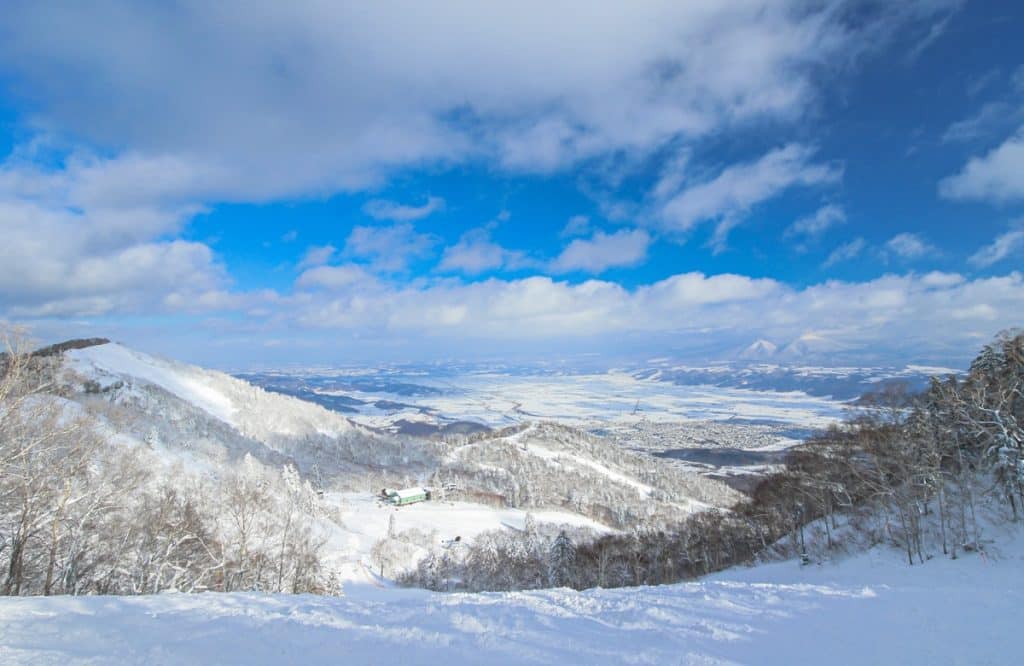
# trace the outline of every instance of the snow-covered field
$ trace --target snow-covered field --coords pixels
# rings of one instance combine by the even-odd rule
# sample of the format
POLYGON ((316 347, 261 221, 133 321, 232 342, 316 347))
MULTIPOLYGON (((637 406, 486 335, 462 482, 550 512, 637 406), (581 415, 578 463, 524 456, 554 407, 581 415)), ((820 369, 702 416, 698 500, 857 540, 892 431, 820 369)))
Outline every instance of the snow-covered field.
MULTIPOLYGON (((488 373, 471 373, 444 380, 419 378, 418 383, 442 390, 441 394, 419 397, 345 391, 348 396, 369 401, 384 397, 420 408, 428 408, 449 419, 470 420, 494 426, 508 425, 526 420, 549 420, 576 426, 605 422, 716 420, 738 419, 763 420, 813 427, 826 426, 842 416, 842 404, 827 398, 814 397, 798 391, 780 392, 698 386, 677 385, 652 379, 638 379, 627 373, 611 372, 598 374, 531 375, 488 373)), ((354 417, 357 421, 377 425, 391 423, 397 412, 377 413, 369 412, 354 417)), ((416 418, 416 408, 406 409, 406 418, 416 418)))
MULTIPOLYGON (((366 582, 368 571, 375 567, 370 554, 374 544, 387 535, 391 520, 396 534, 415 528, 431 536, 430 540, 435 547, 458 537, 470 543, 481 532, 504 529, 523 530, 527 511, 511 508, 495 508, 467 502, 440 500, 400 507, 380 502, 367 493, 326 493, 323 503, 334 508, 340 519, 340 525, 326 532, 329 560, 344 583, 366 582)), ((568 526, 586 528, 598 534, 611 532, 610 528, 578 514, 561 511, 530 511, 537 524, 549 524, 556 527, 568 526)), ((418 559, 426 554, 425 550, 409 551, 408 567, 413 567, 418 559)))
POLYGON ((788 562, 727 571, 699 582, 659 587, 574 592, 566 590, 468 595, 450 595, 372 585, 349 585, 343 598, 241 594, 163 595, 147 597, 13 598, 0 600, 0 664, 385 664, 625 663, 678 664, 1019 664, 1019 612, 1024 603, 1024 538, 1003 542, 1000 555, 970 556, 954 561, 936 558, 923 566, 908 567, 895 550, 879 549, 833 564, 803 566, 788 562))

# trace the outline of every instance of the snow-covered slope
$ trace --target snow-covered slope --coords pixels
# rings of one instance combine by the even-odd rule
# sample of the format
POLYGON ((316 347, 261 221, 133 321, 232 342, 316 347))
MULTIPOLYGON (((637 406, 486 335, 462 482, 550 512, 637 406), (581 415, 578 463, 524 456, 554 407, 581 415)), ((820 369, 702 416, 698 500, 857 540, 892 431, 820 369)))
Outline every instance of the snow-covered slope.
POLYGON ((350 488, 367 472, 386 467, 398 475, 417 475, 436 466, 436 450, 427 442, 410 448, 406 440, 383 434, 353 423, 340 414, 301 399, 270 392, 223 373, 148 355, 118 344, 110 343, 65 352, 63 360, 64 394, 77 401, 117 433, 143 442, 155 451, 191 467, 202 466, 212 475, 248 455, 270 466, 292 465, 317 483, 350 488))
POLYGON ((338 414, 308 402, 266 391, 226 374, 147 355, 115 343, 111 343, 70 351, 65 354, 69 368, 105 387, 117 381, 140 382, 157 386, 237 429, 246 436, 260 438, 276 435, 299 436, 314 434, 335 435, 349 432, 356 427, 347 419, 338 414))
POLYGON ((7 664, 321 664, 336 663, 479 664, 559 663, 716 664, 1018 664, 1019 611, 1024 603, 1024 540, 1017 538, 1003 545, 1001 558, 936 559, 913 569, 900 561, 900 554, 882 548, 834 565, 800 567, 793 561, 725 572, 700 582, 652 588, 448 595, 367 585, 349 587, 344 598, 295 597, 245 594, 162 595, 153 597, 17 598, 0 600, 0 662, 7 664))
POLYGON ((776 355, 778 351, 777 345, 770 341, 759 339, 752 343, 736 356, 741 359, 746 360, 765 360, 770 359, 776 355))
POLYGON ((535 423, 530 425, 478 436, 467 444, 453 447, 447 454, 441 474, 447 479, 462 483, 475 478, 474 487, 482 498, 488 495, 513 498, 517 505, 573 509, 618 529, 629 529, 639 524, 650 526, 667 524, 691 513, 712 507, 729 508, 741 499, 741 495, 720 481, 681 471, 656 458, 631 452, 607 440, 567 427, 551 423, 535 423))

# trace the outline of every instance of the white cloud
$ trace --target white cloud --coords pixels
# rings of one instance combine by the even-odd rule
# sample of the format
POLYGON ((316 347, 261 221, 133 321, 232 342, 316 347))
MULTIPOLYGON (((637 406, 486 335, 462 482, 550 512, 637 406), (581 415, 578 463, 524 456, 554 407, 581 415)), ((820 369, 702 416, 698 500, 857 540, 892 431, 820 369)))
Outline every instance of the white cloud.
POLYGON ((411 262, 431 255, 439 240, 435 235, 417 232, 410 223, 398 223, 388 227, 362 226, 354 227, 347 238, 344 250, 346 256, 369 260, 376 270, 399 272, 407 270, 411 262))
POLYGON ((377 199, 369 201, 364 205, 363 209, 366 214, 375 219, 397 222, 409 222, 421 219, 443 209, 446 203, 443 198, 430 196, 425 203, 419 206, 406 205, 391 201, 377 199))
POLYGON ((481 157, 508 169, 543 172, 618 153, 651 154, 671 142, 696 139, 729 128, 766 119, 788 122, 801 118, 814 100, 818 73, 845 68, 907 26, 928 29, 957 3, 928 0, 881 5, 870 12, 847 11, 846 3, 700 1, 610 4, 599 11, 581 11, 580 4, 461 3, 328 3, 311 0, 253 5, 246 0, 186 1, 167 6, 143 5, 127 0, 50 5, 14 0, 5 4, 0 56, 6 80, 32 100, 38 124, 78 137, 109 152, 129 146, 138 169, 157 160, 188 165, 175 173, 175 186, 197 201, 255 200, 357 189, 380 183, 398 170, 430 164, 450 165, 481 157))
POLYGON ((997 87, 990 100, 969 116, 950 125, 943 134, 942 141, 946 143, 955 142, 968 142, 993 136, 1004 136, 1024 120, 1024 106, 1022 98, 1024 91, 1024 66, 1020 66, 1006 78, 998 69, 993 69, 971 82, 968 88, 968 94, 973 97, 992 87, 997 87))
POLYGON ((884 250, 901 258, 910 260, 920 258, 927 255, 935 253, 937 250, 925 241, 923 237, 919 234, 905 232, 896 235, 887 241, 884 246, 884 250))
POLYGON ((939 191, 943 197, 964 200, 968 199, 983 200, 1000 203, 1024 200, 1024 127, 1002 144, 983 156, 970 159, 960 173, 946 178, 940 182, 939 191))
POLYGON ((505 248, 493 241, 491 237, 492 224, 471 230, 464 234, 456 244, 445 249, 438 267, 440 272, 460 272, 470 276, 498 269, 515 270, 536 266, 537 262, 531 261, 525 253, 505 248))
POLYGON ((590 231, 591 227, 591 222, 589 217, 584 215, 576 215, 570 218, 560 233, 560 237, 564 238, 584 235, 590 231))
POLYGON ((975 97, 998 83, 1001 78, 1002 74, 998 67, 989 70, 969 80, 966 90, 969 97, 975 97))
POLYGON ((931 271, 921 277, 921 284, 927 287, 952 287, 963 283, 965 279, 962 275, 954 273, 948 273, 937 271, 931 271))
POLYGON ((1024 250, 1024 230, 1011 230, 1000 235, 989 244, 981 248, 968 259, 969 263, 980 268, 986 268, 1024 250))
POLYGON ((655 309, 680 308, 718 305, 765 299, 783 292, 785 288, 782 284, 772 279, 756 279, 734 274, 724 274, 713 276, 707 276, 701 273, 688 273, 675 275, 637 291, 642 303, 655 309))
POLYGON ((823 267, 830 267, 838 263, 848 261, 855 258, 860 255, 867 245, 863 238, 858 237, 835 248, 829 255, 823 264, 823 267))
POLYGON ((293 242, 297 239, 299 235, 298 231, 293 229, 287 232, 281 236, 281 241, 285 243, 293 242))
POLYGON ((785 235, 790 237, 794 236, 817 237, 829 229, 846 221, 846 213, 839 205, 829 204, 818 209, 814 214, 800 218, 787 228, 785 235))
MULTIPOLYGON (((814 149, 796 144, 791 144, 771 151, 755 161, 726 167, 712 179, 696 183, 686 183, 682 190, 657 204, 658 216, 667 228, 686 232, 707 220, 717 224, 713 245, 721 247, 730 229, 747 216, 753 207, 770 199, 793 187, 822 185, 837 182, 841 176, 841 170, 833 165, 811 162, 814 149)), ((665 191, 664 187, 658 186, 659 191, 665 191)))
POLYGON ((974 114, 962 120, 952 123, 946 130, 941 138, 944 143, 961 142, 966 142, 985 137, 1018 124, 1024 116, 1024 109, 1019 102, 994 101, 985 104, 974 114))
POLYGON ((363 267, 350 264, 334 266, 318 266, 304 271, 295 282, 297 286, 303 288, 315 288, 338 289, 350 287, 357 284, 366 284, 371 283, 375 280, 363 267))
POLYGON ((178 202, 172 194, 174 178, 148 184, 149 193, 140 199, 110 181, 102 165, 72 160, 65 169, 44 172, 33 164, 13 158, 0 165, 0 299, 0 311, 14 317, 95 315, 154 312, 184 309, 196 310, 217 300, 207 295, 222 292, 230 280, 209 246, 194 241, 166 240, 180 231, 186 218, 197 210, 178 202))
POLYGON ((611 234, 597 231, 588 239, 578 238, 573 240, 549 266, 554 273, 563 273, 577 271, 598 274, 610 268, 634 266, 643 262, 646 258, 651 239, 648 233, 642 230, 632 230, 624 229, 611 234))
POLYGON ((300 260, 297 267, 300 270, 311 267, 319 266, 328 263, 334 255, 336 251, 335 247, 331 245, 323 246, 312 246, 308 248, 304 255, 300 260))
POLYGON ((943 353, 965 356, 1000 328, 1019 324, 1019 312, 1024 311, 1024 277, 1019 273, 986 279, 966 280, 961 275, 932 272, 925 275, 886 276, 863 282, 830 281, 798 289, 771 279, 755 279, 743 275, 687 273, 629 290, 609 281, 589 280, 578 284, 541 277, 507 280, 491 279, 465 284, 448 281, 414 287, 356 286, 343 294, 301 302, 292 318, 316 329, 369 331, 382 338, 401 337, 407 333, 446 341, 455 348, 470 340, 503 340, 507 349, 541 340, 605 339, 618 345, 634 334, 648 349, 659 340, 693 340, 697 344, 739 345, 753 339, 796 340, 810 331, 835 347, 864 353, 905 355, 910 347, 920 354, 943 353))
POLYGON ((948 14, 938 18, 937 20, 933 22, 928 31, 917 43, 912 46, 905 56, 905 60, 909 63, 915 60, 934 43, 944 35, 949 24, 952 18, 952 14, 948 14))

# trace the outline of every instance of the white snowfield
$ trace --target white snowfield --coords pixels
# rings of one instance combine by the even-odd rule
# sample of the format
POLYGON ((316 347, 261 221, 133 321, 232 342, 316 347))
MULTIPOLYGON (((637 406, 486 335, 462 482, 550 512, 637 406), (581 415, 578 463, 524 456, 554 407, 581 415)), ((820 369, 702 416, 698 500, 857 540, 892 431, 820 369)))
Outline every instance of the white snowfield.
POLYGON ((471 373, 443 381, 425 378, 418 383, 442 389, 442 394, 423 397, 353 392, 347 394, 370 402, 383 397, 414 406, 401 410, 390 410, 374 416, 369 410, 353 417, 357 421, 376 426, 386 426, 397 418, 412 419, 422 418, 417 411, 424 407, 434 409, 447 418, 474 421, 498 427, 536 420, 590 427, 597 423, 672 422, 693 420, 764 419, 805 426, 826 427, 842 417, 844 404, 827 398, 814 397, 799 391, 782 392, 700 386, 677 385, 652 378, 638 379, 625 372, 610 371, 602 374, 514 375, 494 373, 471 373))
POLYGON ((168 594, 148 597, 12 598, 0 599, 0 664, 599 664, 606 663, 671 664, 1015 664, 1019 663, 1019 613, 1024 604, 1024 539, 1004 546, 1001 556, 935 559, 922 566, 908 567, 894 550, 878 550, 834 564, 804 566, 789 562, 732 570, 698 582, 660 587, 574 592, 563 589, 533 592, 448 595, 383 587, 350 585, 343 598, 246 594, 168 594))
MULTIPOLYGON (((368 493, 332 493, 325 494, 324 503, 333 507, 340 519, 339 523, 325 528, 327 558, 335 567, 338 577, 348 585, 353 582, 367 582, 367 572, 375 568, 371 552, 375 543, 387 535, 389 524, 392 519, 397 533, 414 528, 434 535, 432 541, 436 545, 458 537, 469 544, 484 531, 524 529, 527 511, 513 508, 500 509, 473 503, 437 500, 400 507, 380 502, 368 493)), ((560 527, 567 526, 585 528, 599 534, 614 532, 609 527, 578 514, 551 510, 534 510, 529 512, 537 523, 560 527)), ((428 552, 421 548, 409 549, 405 567, 411 569, 428 552)))

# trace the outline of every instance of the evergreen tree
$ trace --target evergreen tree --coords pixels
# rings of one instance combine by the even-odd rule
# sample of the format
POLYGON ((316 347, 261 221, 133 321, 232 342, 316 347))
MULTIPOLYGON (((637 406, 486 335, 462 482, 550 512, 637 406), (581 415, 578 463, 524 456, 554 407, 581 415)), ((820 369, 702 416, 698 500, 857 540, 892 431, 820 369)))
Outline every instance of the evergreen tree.
POLYGON ((571 587, 575 580, 576 547, 563 529, 552 544, 549 554, 549 583, 555 587, 571 587))

